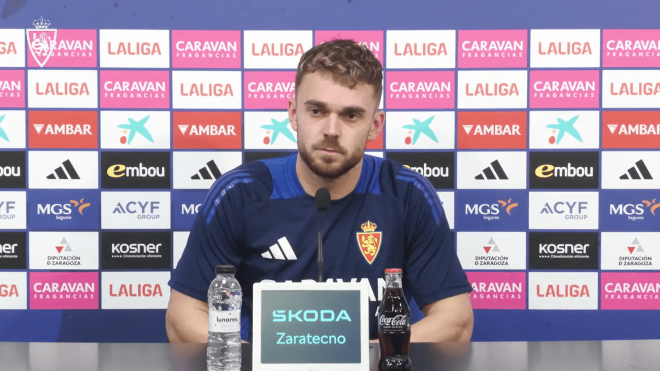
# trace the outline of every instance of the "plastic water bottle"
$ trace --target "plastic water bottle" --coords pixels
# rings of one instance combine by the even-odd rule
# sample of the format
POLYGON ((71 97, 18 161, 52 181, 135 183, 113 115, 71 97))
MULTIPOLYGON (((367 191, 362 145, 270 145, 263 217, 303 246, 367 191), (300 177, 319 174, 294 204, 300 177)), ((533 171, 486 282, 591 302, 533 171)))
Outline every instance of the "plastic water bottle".
POLYGON ((240 285, 234 276, 236 270, 234 266, 228 265, 220 265, 215 268, 216 277, 212 282, 208 290, 209 322, 207 353, 207 371, 241 371, 241 339, 240 335, 242 292, 240 285))

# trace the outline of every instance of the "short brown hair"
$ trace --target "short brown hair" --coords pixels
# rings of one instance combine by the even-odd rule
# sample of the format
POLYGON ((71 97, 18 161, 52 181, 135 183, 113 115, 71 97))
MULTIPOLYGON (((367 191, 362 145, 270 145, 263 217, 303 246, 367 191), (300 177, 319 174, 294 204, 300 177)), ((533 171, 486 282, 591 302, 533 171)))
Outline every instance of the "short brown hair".
POLYGON ((352 40, 335 39, 318 45, 305 52, 300 61, 297 68, 295 84, 296 92, 305 74, 321 71, 330 73, 334 81, 352 90, 359 83, 365 83, 374 87, 376 98, 380 101, 382 90, 383 73, 381 64, 371 51, 365 46, 359 44, 352 40))

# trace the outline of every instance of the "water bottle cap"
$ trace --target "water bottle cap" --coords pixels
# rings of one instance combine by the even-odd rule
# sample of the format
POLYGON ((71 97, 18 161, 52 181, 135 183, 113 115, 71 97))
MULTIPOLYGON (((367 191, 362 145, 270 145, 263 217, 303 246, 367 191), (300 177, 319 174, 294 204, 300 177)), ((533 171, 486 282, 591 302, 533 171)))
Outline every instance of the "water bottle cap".
POLYGON ((217 265, 215 268, 215 274, 233 274, 236 272, 236 268, 232 265, 217 265))
POLYGON ((398 268, 390 268, 385 270, 385 273, 402 273, 402 269, 398 268))

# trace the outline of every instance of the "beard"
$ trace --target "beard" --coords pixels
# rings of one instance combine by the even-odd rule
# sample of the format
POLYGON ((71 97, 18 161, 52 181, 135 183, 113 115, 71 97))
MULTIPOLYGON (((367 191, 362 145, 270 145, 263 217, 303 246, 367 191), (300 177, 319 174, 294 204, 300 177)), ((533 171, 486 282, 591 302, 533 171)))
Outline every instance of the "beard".
POLYGON ((345 174, 359 163, 365 152, 358 147, 349 153, 345 148, 340 146, 336 137, 332 137, 326 136, 322 141, 312 146, 312 151, 322 149, 329 149, 337 152, 345 157, 342 159, 337 159, 336 156, 332 156, 321 154, 320 158, 314 158, 311 152, 308 152, 304 142, 298 138, 298 148, 300 156, 311 171, 318 176, 325 179, 335 179, 340 177, 345 174))

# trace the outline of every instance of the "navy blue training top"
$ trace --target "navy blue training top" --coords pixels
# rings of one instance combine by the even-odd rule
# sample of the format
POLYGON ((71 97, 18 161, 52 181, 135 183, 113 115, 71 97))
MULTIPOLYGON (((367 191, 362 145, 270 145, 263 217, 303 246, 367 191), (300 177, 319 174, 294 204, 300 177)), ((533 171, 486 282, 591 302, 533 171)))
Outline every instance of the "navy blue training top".
MULTIPOLYGON (((237 267, 236 277, 242 287, 243 297, 241 338, 249 342, 252 337, 252 295, 254 283, 269 280, 277 282, 316 280, 318 231, 315 198, 305 193, 296 175, 297 152, 285 157, 250 162, 222 175, 211 188, 198 213, 182 256, 168 283, 172 288, 195 299, 207 301, 208 286, 215 277, 214 266, 231 264, 237 267)), ((326 213, 323 239, 325 280, 332 282, 346 282, 368 280, 370 287, 370 339, 378 338, 375 313, 384 289, 384 269, 389 268, 403 268, 403 289, 408 300, 412 296, 420 308, 427 304, 472 290, 455 252, 453 240, 441 203, 434 189, 425 177, 393 161, 365 155, 359 180, 353 192, 341 199, 332 201, 326 213)))

